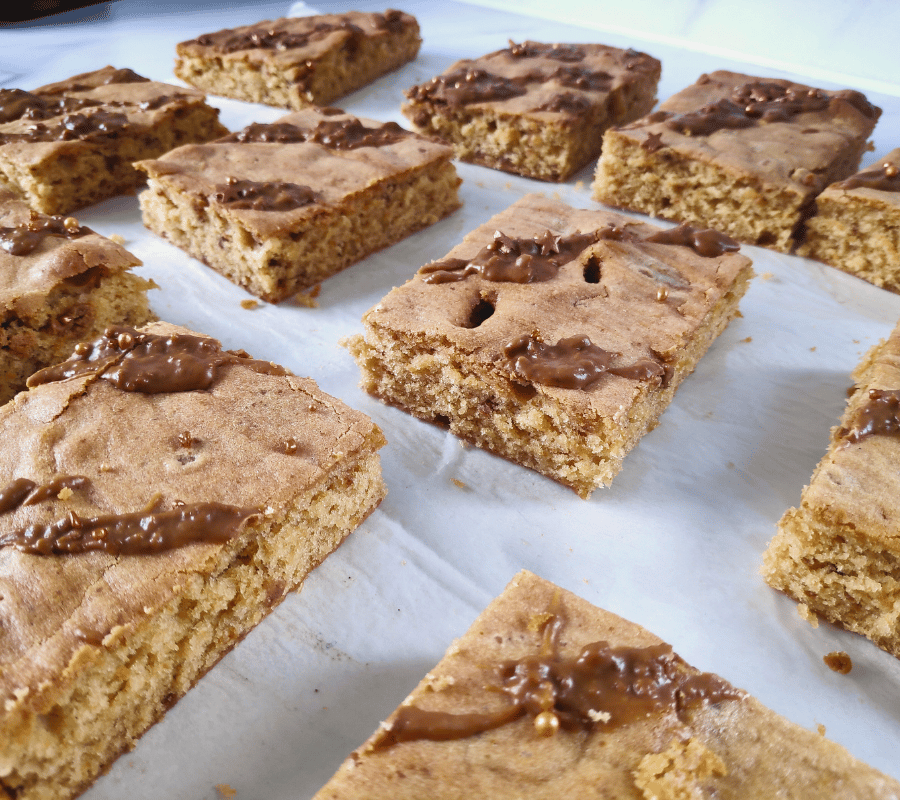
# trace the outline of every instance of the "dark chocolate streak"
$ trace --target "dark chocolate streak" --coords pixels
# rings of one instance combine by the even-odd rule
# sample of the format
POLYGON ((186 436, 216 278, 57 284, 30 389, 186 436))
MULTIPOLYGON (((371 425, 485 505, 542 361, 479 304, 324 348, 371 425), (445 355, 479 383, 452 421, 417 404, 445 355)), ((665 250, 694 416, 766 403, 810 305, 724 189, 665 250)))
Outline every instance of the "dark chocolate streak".
POLYGON ((736 87, 730 96, 704 106, 696 111, 680 114, 662 111, 655 112, 647 121, 654 122, 665 121, 667 127, 684 134, 699 136, 705 136, 722 129, 737 129, 753 127, 761 123, 783 122, 788 121, 802 113, 826 110, 834 101, 844 100, 869 118, 877 117, 879 112, 860 93, 847 90, 833 93, 792 84, 787 86, 774 82, 756 81, 736 87))
POLYGON ((495 681, 485 687, 485 691, 499 691, 511 704, 494 712, 459 714, 426 711, 413 706, 401 706, 373 744, 374 750, 384 749, 402 742, 424 739, 442 741, 470 737, 501 726, 527 715, 534 720, 537 731, 543 735, 554 735, 558 728, 569 731, 611 730, 654 715, 672 713, 682 717, 686 711, 706 703, 713 704, 742 698, 745 694, 711 673, 692 673, 667 644, 645 647, 611 647, 604 640, 585 645, 574 659, 559 657, 555 645, 549 654, 528 656, 501 664, 496 671, 495 681))
POLYGON ((582 234, 578 233, 561 236, 549 231, 529 239, 514 239, 497 230, 494 234, 494 240, 469 261, 454 259, 435 262, 420 269, 424 282, 434 284, 459 281, 478 273, 487 280, 520 283, 544 282, 553 279, 562 265, 574 259, 597 238, 594 233, 582 234))
POLYGON ((318 201, 320 195, 308 186, 276 181, 270 182, 261 182, 228 178, 225 184, 215 186, 214 201, 233 209, 263 211, 287 211, 303 207, 318 201))
POLYGON ((846 190, 858 188, 866 188, 890 192, 900 192, 900 168, 895 164, 886 162, 881 165, 866 171, 860 172, 834 185, 834 187, 846 190))
POLYGON ((740 247, 739 243, 728 236, 716 230, 696 228, 684 223, 674 228, 662 231, 647 237, 644 241, 650 243, 678 245, 690 247, 696 253, 702 257, 711 258, 718 257, 730 252, 737 252, 740 247))
POLYGON ((55 478, 43 485, 38 485, 30 479, 20 478, 13 481, 0 491, 0 514, 11 512, 22 506, 34 505, 57 496, 63 488, 82 488, 88 484, 88 479, 82 476, 67 476, 63 475, 55 478))
POLYGON ((601 70, 592 70, 579 67, 565 66, 559 68, 548 76, 546 80, 555 80, 564 86, 585 91, 606 91, 612 86, 613 76, 601 70))
POLYGON ((515 58, 546 58, 564 62, 578 62, 585 58, 585 51, 575 45, 551 44, 532 42, 515 43, 510 40, 510 47, 500 52, 504 52, 515 58))
POLYGON ((27 131, 22 133, 0 133, 0 144, 19 142, 44 142, 80 140, 85 141, 103 138, 115 138, 128 123, 128 119, 125 114, 103 110, 98 110, 88 114, 77 113, 67 113, 56 123, 49 125, 39 122, 29 127, 27 131))
POLYGON ((553 96, 541 105, 534 109, 537 111, 544 111, 576 115, 580 115, 588 112, 591 107, 591 103, 589 99, 583 95, 577 95, 571 92, 563 92, 553 96))
POLYGON ((39 555, 55 555, 101 551, 116 555, 135 555, 150 554, 181 547, 194 543, 223 543, 234 537, 249 518, 260 513, 258 509, 243 509, 218 503, 201 503, 179 506, 171 510, 159 512, 139 512, 82 519, 71 511, 63 518, 47 524, 36 524, 0 536, 0 547, 12 546, 24 552, 39 555))
POLYGON ((218 140, 222 142, 267 143, 288 143, 311 142, 336 150, 348 150, 363 147, 376 147, 399 142, 412 134, 394 122, 388 122, 376 128, 367 128, 359 119, 351 118, 339 120, 322 120, 312 129, 306 129, 290 123, 277 123, 269 124, 253 123, 243 130, 218 140))
POLYGON ((842 428, 837 435, 849 443, 854 444, 872 436, 881 435, 900 435, 900 390, 869 389, 868 399, 862 406, 858 408, 850 428, 842 428))
POLYGON ((120 390, 149 394, 203 390, 210 388, 216 379, 219 369, 226 365, 240 365, 259 373, 275 375, 289 375, 285 369, 276 365, 221 350, 219 343, 212 339, 181 333, 162 335, 143 332, 124 326, 112 326, 94 342, 77 344, 74 354, 65 362, 39 371, 28 379, 28 386, 33 387, 46 383, 87 375, 104 379, 120 390))
POLYGON ((450 73, 434 77, 429 82, 409 88, 405 93, 408 98, 415 101, 427 101, 454 106, 497 100, 502 100, 523 95, 527 91, 521 79, 510 79, 495 75, 483 69, 473 69, 464 65, 450 73))
POLYGON ((530 335, 523 335, 508 343, 503 351, 507 366, 513 373, 531 383, 567 389, 589 390, 608 374, 638 381, 656 380, 662 386, 667 384, 669 377, 667 370, 657 358, 642 359, 630 365, 611 366, 612 361, 620 354, 605 350, 592 343, 587 336, 575 336, 561 339, 556 345, 547 344, 530 335))
POLYGON ((29 223, 12 227, 0 227, 0 248, 15 256, 24 256, 32 252, 49 236, 71 239, 79 238, 94 232, 85 226, 80 226, 74 218, 59 216, 39 216, 34 213, 29 223))
POLYGON ((263 31, 253 30, 236 33, 230 29, 203 35, 188 43, 214 48, 219 53, 226 54, 246 50, 264 49, 282 51, 305 47, 312 41, 323 38, 334 32, 343 31, 348 34, 344 47, 349 51, 355 51, 365 34, 361 28, 345 19, 339 22, 323 22, 316 24, 311 30, 300 32, 293 32, 271 28, 263 31))
POLYGON ((96 83, 78 84, 73 84, 65 87, 64 91, 85 91, 105 85, 137 83, 141 83, 150 82, 150 79, 140 75, 129 68, 120 68, 114 70, 104 79, 96 83))

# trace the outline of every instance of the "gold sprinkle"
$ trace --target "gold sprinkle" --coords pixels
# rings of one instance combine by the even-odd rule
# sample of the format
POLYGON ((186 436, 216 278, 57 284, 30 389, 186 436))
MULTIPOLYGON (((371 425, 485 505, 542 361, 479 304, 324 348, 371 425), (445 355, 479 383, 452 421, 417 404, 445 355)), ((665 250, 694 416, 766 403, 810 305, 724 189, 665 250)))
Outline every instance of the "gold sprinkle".
POLYGON ((898 173, 898 167, 890 162, 886 162, 884 166, 884 172, 887 177, 895 177, 898 173))
POLYGON ((535 717, 534 722, 535 729, 539 736, 550 738, 555 735, 559 729, 560 725, 558 717, 550 711, 543 711, 535 717))
POLYGON ((249 310, 257 308, 259 305, 258 301, 251 299, 242 300, 240 304, 243 309, 249 310))
POLYGON ((297 452, 299 448, 299 444, 293 437, 289 437, 284 444, 284 451, 286 455, 291 455, 297 452))
POLYGON ((660 287, 657 292, 656 298, 658 302, 664 302, 668 297, 668 290, 664 287, 660 287))
POLYGON ((63 222, 63 226, 65 227, 66 231, 72 233, 77 232, 78 228, 80 227, 77 219, 73 217, 67 217, 63 222))

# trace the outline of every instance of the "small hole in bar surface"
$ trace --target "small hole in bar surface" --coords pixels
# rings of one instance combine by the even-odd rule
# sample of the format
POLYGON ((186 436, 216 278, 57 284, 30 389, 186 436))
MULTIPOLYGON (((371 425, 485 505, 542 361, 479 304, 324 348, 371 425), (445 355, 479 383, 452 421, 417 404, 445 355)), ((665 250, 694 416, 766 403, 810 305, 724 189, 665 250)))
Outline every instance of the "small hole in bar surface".
POLYGON ((593 256, 588 259, 583 272, 585 282, 592 284, 597 284, 600 282, 601 274, 601 260, 595 256, 593 256))
POLYGON ((495 310, 495 305, 490 299, 484 298, 480 298, 470 311, 467 319, 461 326, 470 329, 479 327, 481 325, 492 316, 495 310))

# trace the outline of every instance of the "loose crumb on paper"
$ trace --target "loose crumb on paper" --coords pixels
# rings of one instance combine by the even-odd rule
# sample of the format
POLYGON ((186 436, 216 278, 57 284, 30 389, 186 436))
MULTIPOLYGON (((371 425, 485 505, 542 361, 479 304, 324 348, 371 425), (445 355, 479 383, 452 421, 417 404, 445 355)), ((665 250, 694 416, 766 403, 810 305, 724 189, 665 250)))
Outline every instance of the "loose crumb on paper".
POLYGON ((251 299, 242 300, 240 304, 243 309, 250 310, 259 307, 258 301, 251 299))
POLYGON ((299 305, 310 308, 317 308, 318 306, 316 299, 319 295, 321 291, 321 284, 318 284, 307 291, 297 293, 294 297, 295 302, 299 305))
POLYGON ((817 731, 820 735, 824 737, 826 734, 826 728, 824 724, 818 723, 816 727, 817 727, 817 731))
POLYGON ((774 278, 774 274, 771 272, 765 272, 760 275, 761 280, 768 281, 772 280, 774 278))
POLYGON ((469 487, 464 482, 455 478, 450 479, 454 485, 461 489, 466 489, 469 487))
POLYGON ((823 658, 824 663, 833 671, 843 675, 849 674, 853 666, 851 658, 845 651, 836 651, 826 654, 823 658))
POLYGON ((227 798, 234 798, 238 792, 228 784, 215 784, 215 790, 220 797, 227 798))
POLYGON ((126 241, 124 237, 119 234, 114 233, 109 236, 109 240, 119 245, 124 245, 126 241))
POLYGON ((749 336, 742 340, 740 340, 744 343, 751 343, 752 341, 752 336, 749 336))
POLYGON ((817 628, 819 625, 819 620, 817 615, 813 612, 811 610, 807 604, 803 603, 798 603, 798 613, 800 617, 807 621, 813 628, 817 628))

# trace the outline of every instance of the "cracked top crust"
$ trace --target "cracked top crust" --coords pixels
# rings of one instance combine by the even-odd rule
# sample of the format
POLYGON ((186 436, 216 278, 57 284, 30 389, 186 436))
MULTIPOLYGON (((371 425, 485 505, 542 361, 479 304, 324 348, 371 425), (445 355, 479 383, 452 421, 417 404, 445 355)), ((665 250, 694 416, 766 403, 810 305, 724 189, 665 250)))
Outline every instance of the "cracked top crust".
MULTIPOLYGON (((0 409, 0 491, 22 477, 42 486, 61 475, 86 477, 86 485, 48 500, 0 514, 0 534, 59 519, 72 511, 83 518, 210 502, 262 510, 263 525, 284 515, 295 500, 323 484, 333 471, 364 456, 384 443, 379 430, 367 417, 320 391, 310 378, 261 374, 238 364, 224 364, 210 389, 149 395, 117 389, 111 382, 89 375, 43 384, 21 394, 0 409)), ((98 639, 160 606, 178 592, 179 580, 193 572, 215 570, 225 556, 223 544, 193 544, 153 555, 115 556, 101 552, 56 556, 29 555, 11 547, 0 547, 0 701, 10 709, 17 698, 27 703, 28 690, 58 675, 85 644, 85 635, 98 639)), ((183 330, 160 322, 143 330, 166 335, 183 330)), ((245 529, 239 540, 253 535, 245 529)))
POLYGON ((288 114, 268 126, 252 125, 242 132, 203 145, 186 145, 170 152, 160 159, 140 161, 135 164, 152 179, 171 186, 180 193, 206 199, 213 198, 231 178, 248 179, 258 183, 289 181, 309 188, 317 194, 317 200, 287 211, 266 211, 217 205, 218 213, 236 218, 248 229, 262 236, 274 236, 296 228, 298 221, 320 214, 326 206, 339 206, 347 197, 385 180, 402 177, 405 173, 439 161, 450 161, 452 149, 395 125, 353 116, 333 109, 310 108, 288 114), (333 147, 316 141, 306 141, 304 134, 313 135, 318 127, 357 123, 371 130, 388 129, 393 140, 377 146, 356 146, 350 149, 333 147), (273 141, 259 141, 265 127, 272 131, 273 141), (235 141, 236 137, 256 131, 249 141, 235 141), (279 136, 278 131, 292 135, 279 136))
MULTIPOLYGON (((409 283, 395 289, 363 317, 367 327, 438 348, 448 345, 474 359, 479 369, 506 373, 504 350, 510 342, 527 334, 553 345, 567 337, 587 335, 594 345, 622 356, 616 363, 631 364, 654 358, 667 367, 675 362, 710 310, 736 283, 750 277, 750 259, 734 251, 717 257, 700 257, 691 247, 640 241, 662 230, 614 212, 576 209, 538 195, 528 195, 472 232, 438 264, 455 259, 470 260, 492 241, 497 230, 509 237, 527 239, 552 234, 590 233, 612 226, 625 229, 624 239, 599 239, 562 266, 552 279, 528 283, 489 280, 477 273, 452 282, 429 283, 434 265, 426 265, 409 283)), ((610 374, 594 390, 586 391, 534 384, 538 391, 554 397, 563 407, 589 409, 610 417, 631 406, 638 382, 610 374)))
POLYGON ((716 165, 738 176, 751 174, 768 183, 790 187, 791 191, 806 197, 818 194, 830 183, 855 171, 865 141, 873 129, 882 110, 867 102, 862 94, 854 91, 825 91, 780 79, 757 77, 725 71, 717 71, 700 77, 697 82, 674 95, 660 105, 659 110, 626 127, 615 130, 614 135, 626 137, 663 157, 667 147, 687 157, 716 165), (672 116, 698 112, 706 106, 731 99, 736 91, 748 85, 761 85, 804 93, 817 93, 826 99, 819 110, 805 110, 782 119, 770 121, 756 118, 750 126, 717 129, 707 135, 685 133, 670 126, 672 116))
MULTIPOLYGON (((100 267, 106 274, 118 272, 140 265, 141 261, 119 245, 85 228, 88 232, 75 238, 48 235, 30 252, 16 256, 0 246, 0 319, 8 315, 31 316, 43 305, 49 293, 66 280, 75 281, 94 267, 100 267)), ((0 190, 0 230, 26 228, 30 223, 47 221, 48 217, 32 210, 12 192, 0 190)))

